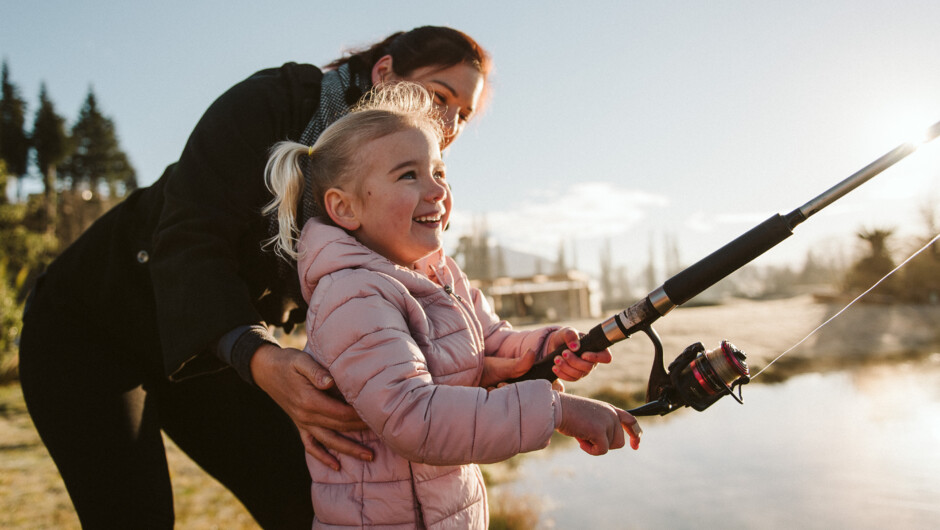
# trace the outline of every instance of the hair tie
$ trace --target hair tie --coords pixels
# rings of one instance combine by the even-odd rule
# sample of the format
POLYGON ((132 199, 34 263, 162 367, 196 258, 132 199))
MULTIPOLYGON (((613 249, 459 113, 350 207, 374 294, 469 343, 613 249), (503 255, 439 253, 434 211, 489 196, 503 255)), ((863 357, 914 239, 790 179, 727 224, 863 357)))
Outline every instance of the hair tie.
POLYGON ((312 145, 308 147, 307 154, 308 157, 312 156, 314 147, 312 145))

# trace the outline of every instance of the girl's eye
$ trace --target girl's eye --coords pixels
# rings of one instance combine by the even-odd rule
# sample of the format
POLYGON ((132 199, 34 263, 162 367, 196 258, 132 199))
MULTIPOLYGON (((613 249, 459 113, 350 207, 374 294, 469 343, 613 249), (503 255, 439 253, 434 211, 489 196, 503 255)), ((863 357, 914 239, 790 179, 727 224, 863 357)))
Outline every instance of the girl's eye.
POLYGON ((444 180, 446 177, 444 171, 435 171, 433 175, 436 180, 444 180))
POLYGON ((405 173, 399 177, 399 180, 405 179, 406 180, 413 180, 417 178, 417 176, 415 172, 414 171, 410 171, 405 173))

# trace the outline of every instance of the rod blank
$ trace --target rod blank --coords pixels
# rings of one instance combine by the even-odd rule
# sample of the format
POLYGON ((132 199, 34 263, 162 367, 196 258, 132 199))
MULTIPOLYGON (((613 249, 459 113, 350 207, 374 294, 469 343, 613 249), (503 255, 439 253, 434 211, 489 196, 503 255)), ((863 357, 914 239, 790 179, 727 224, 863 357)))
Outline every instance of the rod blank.
MULTIPOLYGON (((915 151, 920 144, 913 142, 909 142, 900 145, 803 205, 786 216, 791 229, 822 209, 845 195, 915 151)), ((940 136, 940 123, 939 121, 925 131, 923 143, 928 142, 940 136)))

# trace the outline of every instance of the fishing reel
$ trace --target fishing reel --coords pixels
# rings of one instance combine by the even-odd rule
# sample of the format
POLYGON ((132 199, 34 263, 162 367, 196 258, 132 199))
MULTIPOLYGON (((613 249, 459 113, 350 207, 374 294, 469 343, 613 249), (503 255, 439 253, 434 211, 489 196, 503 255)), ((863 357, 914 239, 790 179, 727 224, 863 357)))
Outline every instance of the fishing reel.
POLYGON ((668 373, 664 368, 662 343, 658 335, 650 326, 643 330, 654 344, 655 354, 646 395, 647 404, 627 411, 636 416, 664 415, 686 406, 701 412, 726 395, 730 395, 742 405, 741 386, 750 381, 745 353, 727 341, 722 341, 719 347, 713 350, 706 350, 702 343, 698 342, 687 347, 668 367, 668 373), (734 387, 738 387, 738 395, 734 395, 734 387))

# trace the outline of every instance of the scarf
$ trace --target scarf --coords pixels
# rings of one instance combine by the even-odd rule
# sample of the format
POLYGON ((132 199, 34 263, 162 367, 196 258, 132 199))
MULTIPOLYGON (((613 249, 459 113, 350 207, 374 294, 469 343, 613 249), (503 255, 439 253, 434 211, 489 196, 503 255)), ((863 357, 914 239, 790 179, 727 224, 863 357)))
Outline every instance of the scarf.
MULTIPOLYGON (((318 109, 309 122, 300 138, 300 143, 311 147, 327 127, 348 113, 350 107, 358 102, 362 95, 369 91, 371 87, 371 80, 361 73, 352 73, 348 62, 335 70, 327 71, 322 78, 320 99, 318 109)), ((302 227, 305 222, 310 218, 320 214, 313 192, 309 174, 304 170, 305 184, 300 211, 301 215, 298 226, 302 227)))
MULTIPOLYGON (((361 97, 371 89, 371 79, 368 75, 368 70, 353 72, 347 62, 335 70, 324 72, 321 82, 321 90, 318 108, 311 118, 301 136, 300 143, 309 146, 313 145, 327 127, 349 112, 350 107, 357 103, 361 97)), ((278 258, 278 275, 282 285, 286 286, 288 296, 302 308, 307 307, 301 295, 296 263, 278 258)), ((304 188, 298 213, 297 226, 302 228, 307 220, 322 214, 314 196, 309 173, 306 169, 306 164, 302 164, 305 182, 304 188)), ((278 224, 275 212, 271 217, 269 228, 269 235, 273 236, 278 233, 278 224)))

